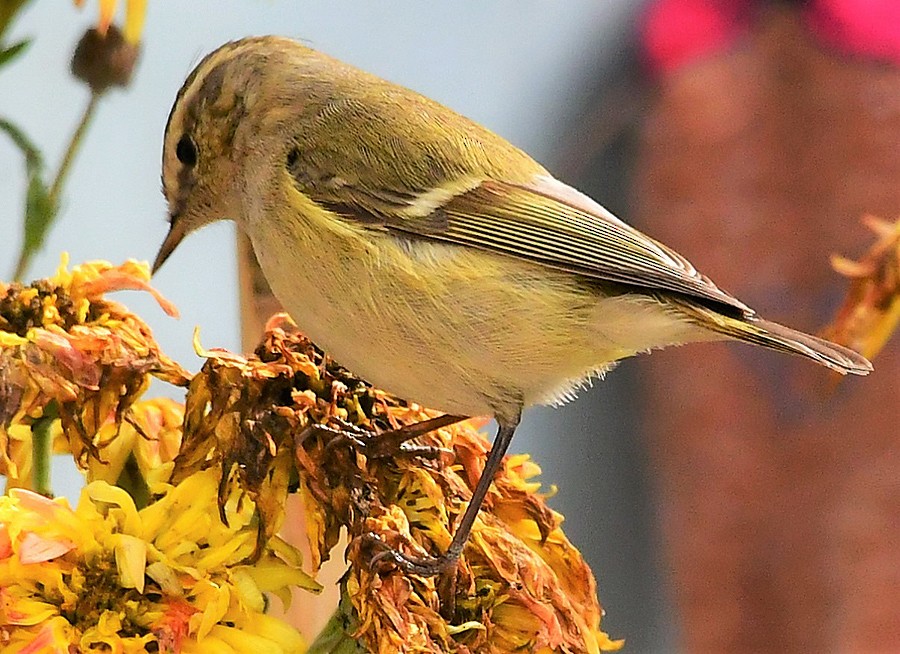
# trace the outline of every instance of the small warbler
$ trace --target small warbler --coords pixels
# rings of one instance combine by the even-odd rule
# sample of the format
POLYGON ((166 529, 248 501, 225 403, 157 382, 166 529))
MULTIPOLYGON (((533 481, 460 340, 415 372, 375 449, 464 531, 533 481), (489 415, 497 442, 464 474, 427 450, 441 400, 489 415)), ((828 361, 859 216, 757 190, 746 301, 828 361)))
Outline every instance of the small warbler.
POLYGON ((841 373, 868 374, 872 364, 851 350, 765 320, 699 272, 682 256, 624 223, 587 196, 557 180, 529 156, 500 137, 438 103, 285 38, 266 36, 230 42, 202 59, 179 90, 165 130, 162 177, 171 227, 152 268, 156 271, 188 233, 219 219, 233 219, 249 236, 264 273, 278 299, 306 333, 345 366, 384 389, 427 406, 461 416, 493 415, 500 426, 481 478, 446 553, 420 560, 392 550, 382 552, 412 572, 430 575, 454 565, 525 406, 563 401, 588 379, 608 371, 617 360, 656 348, 691 342, 732 339, 800 355, 841 373))

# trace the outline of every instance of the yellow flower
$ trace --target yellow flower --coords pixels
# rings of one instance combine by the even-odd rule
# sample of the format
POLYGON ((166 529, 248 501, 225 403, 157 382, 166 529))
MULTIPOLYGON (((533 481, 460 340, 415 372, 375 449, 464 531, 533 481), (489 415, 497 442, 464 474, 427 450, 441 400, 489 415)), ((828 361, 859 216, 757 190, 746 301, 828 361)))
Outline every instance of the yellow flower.
POLYGON ((146 267, 129 265, 89 264, 30 286, 0 286, 0 429, 7 474, 26 470, 29 461, 28 436, 31 424, 56 406, 60 417, 52 432, 88 471, 90 479, 76 509, 21 489, 0 500, 0 647, 16 652, 300 652, 305 648, 295 630, 265 613, 268 593, 288 602, 291 588, 319 589, 302 569, 298 552, 274 535, 283 521, 287 494, 299 491, 307 514, 314 570, 329 555, 343 529, 350 535, 342 604, 327 636, 348 652, 363 647, 372 652, 601 652, 621 647, 601 630, 602 614, 592 573, 559 527, 563 519, 549 508, 535 478, 540 469, 526 456, 508 457, 496 477, 454 574, 446 578, 409 575, 391 565, 373 565, 377 541, 418 556, 443 553, 482 470, 490 445, 471 420, 420 436, 417 449, 370 447, 382 433, 438 415, 373 388, 327 358, 282 315, 270 320, 264 341, 250 357, 196 347, 207 363, 190 381, 184 408, 167 400, 136 402, 152 375, 184 384, 188 374, 161 354, 143 322, 101 294, 120 288, 149 288, 146 267), (136 470, 146 487, 140 511, 127 491, 109 484, 136 470))
MULTIPOLYGON (((143 29, 146 13, 147 0, 126 0, 126 16, 123 31, 126 40, 132 44, 138 43, 143 29)), ((118 4, 118 0, 99 0, 100 12, 97 27, 98 32, 104 35, 109 27, 118 4)), ((84 0, 74 0, 75 5, 80 7, 84 4, 84 0)))
POLYGON ((51 500, 22 489, 14 489, 9 496, 0 497, 0 642, 6 652, 145 652, 151 645, 158 652, 292 653, 306 651, 297 630, 265 614, 267 591, 283 596, 294 585, 317 591, 318 587, 299 567, 299 554, 277 538, 262 548, 258 563, 247 562, 256 549, 255 507, 239 489, 229 484, 223 523, 218 508, 219 480, 214 470, 192 475, 176 486, 158 485, 152 489, 157 500, 139 512, 125 491, 97 480, 86 487, 74 512, 64 500, 51 500))

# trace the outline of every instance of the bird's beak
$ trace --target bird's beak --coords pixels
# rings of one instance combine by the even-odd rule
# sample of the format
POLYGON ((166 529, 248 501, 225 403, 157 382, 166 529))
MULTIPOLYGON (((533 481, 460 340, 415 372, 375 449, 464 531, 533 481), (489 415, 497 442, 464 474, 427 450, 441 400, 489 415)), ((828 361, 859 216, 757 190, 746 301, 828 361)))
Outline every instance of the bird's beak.
POLYGON ((177 216, 173 216, 168 233, 158 252, 152 267, 152 274, 155 274, 176 248, 187 234, 187 229, 185 228, 184 221, 178 220, 177 216))

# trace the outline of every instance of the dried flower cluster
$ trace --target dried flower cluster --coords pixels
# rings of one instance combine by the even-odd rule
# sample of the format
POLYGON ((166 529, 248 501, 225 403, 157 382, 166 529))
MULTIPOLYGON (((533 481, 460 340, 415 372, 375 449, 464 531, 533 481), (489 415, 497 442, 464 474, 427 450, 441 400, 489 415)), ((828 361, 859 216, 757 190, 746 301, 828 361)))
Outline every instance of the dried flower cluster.
POLYGON ((0 500, 0 644, 5 652, 84 652, 300 652, 306 649, 295 629, 265 614, 265 592, 287 599, 290 588, 318 589, 300 568, 299 554, 275 535, 285 519, 286 495, 299 492, 307 515, 314 572, 331 553, 343 528, 350 534, 342 605, 327 631, 311 651, 596 652, 620 647, 600 630, 601 614, 592 573, 559 528, 561 517, 548 508, 534 478, 539 468, 525 456, 509 457, 497 477, 456 572, 439 578, 420 578, 372 560, 384 544, 414 554, 442 552, 482 470, 489 444, 470 422, 427 433, 413 447, 384 435, 437 415, 376 390, 324 357, 283 315, 272 319, 257 353, 246 358, 219 350, 197 351, 208 360, 193 379, 160 352, 144 322, 102 294, 123 288, 149 290, 146 267, 130 262, 122 266, 87 264, 31 285, 0 285, 0 421, 3 469, 13 486, 27 484, 28 452, 36 422, 48 422, 58 450, 72 452, 91 480, 76 509, 19 488, 0 500), (151 375, 189 388, 184 406, 170 400, 139 400, 151 375))
POLYGON ((208 361, 191 383, 186 404, 185 440, 176 465, 175 478, 213 464, 221 466, 223 479, 236 474, 256 500, 263 515, 263 540, 282 524, 285 494, 297 488, 305 501, 314 568, 329 554, 344 527, 352 538, 346 555, 351 567, 344 581, 355 624, 354 633, 369 651, 499 652, 518 651, 596 652, 619 647, 599 629, 601 616, 593 576, 580 555, 558 528, 562 518, 548 508, 533 478, 540 470, 525 456, 509 457, 497 477, 453 578, 419 578, 388 566, 372 566, 376 541, 417 555, 443 553, 452 538, 451 524, 460 516, 481 473, 489 445, 472 424, 461 423, 430 432, 413 448, 383 446, 384 433, 438 415, 374 389, 328 359, 282 315, 269 322, 264 342, 248 360, 226 352, 205 352, 208 361))

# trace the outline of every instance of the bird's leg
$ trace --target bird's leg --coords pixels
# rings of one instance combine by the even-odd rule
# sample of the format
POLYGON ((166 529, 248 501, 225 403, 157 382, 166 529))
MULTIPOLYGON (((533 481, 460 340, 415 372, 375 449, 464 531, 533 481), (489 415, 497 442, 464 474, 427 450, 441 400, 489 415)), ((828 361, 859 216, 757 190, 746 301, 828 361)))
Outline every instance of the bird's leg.
POLYGON ((519 421, 517 414, 513 421, 502 421, 498 418, 499 428, 486 462, 481 476, 473 492, 472 496, 455 532, 446 553, 440 556, 415 557, 407 555, 390 547, 374 534, 368 535, 374 544, 383 550, 372 558, 373 566, 384 560, 391 560, 406 572, 423 576, 432 576, 450 570, 456 563, 468 538, 481 506, 511 441, 519 421))

